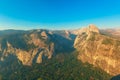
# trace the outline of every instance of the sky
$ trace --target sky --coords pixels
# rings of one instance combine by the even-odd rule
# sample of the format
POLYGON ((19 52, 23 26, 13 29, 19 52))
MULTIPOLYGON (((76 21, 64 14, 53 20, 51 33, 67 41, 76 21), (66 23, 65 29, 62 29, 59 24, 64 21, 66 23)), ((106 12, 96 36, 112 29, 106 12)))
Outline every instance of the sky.
POLYGON ((25 30, 32 29, 54 29, 75 29, 87 26, 90 24, 94 24, 98 26, 100 28, 120 28, 120 0, 0 0, 0 30, 7 29, 27 29, 25 30))

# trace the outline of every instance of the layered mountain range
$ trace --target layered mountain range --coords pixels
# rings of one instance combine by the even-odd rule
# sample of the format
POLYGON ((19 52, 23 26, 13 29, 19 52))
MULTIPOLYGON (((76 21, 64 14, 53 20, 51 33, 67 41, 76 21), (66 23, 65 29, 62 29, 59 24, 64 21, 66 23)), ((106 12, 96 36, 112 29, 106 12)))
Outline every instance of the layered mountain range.
POLYGON ((119 30, 108 29, 104 30, 99 30, 96 26, 91 24, 88 27, 79 29, 80 30, 46 30, 42 29, 36 30, 22 31, 10 30, 0 31, 0 65, 2 65, 9 55, 14 55, 22 64, 23 65, 31 66, 36 63, 41 63, 45 60, 48 60, 52 58, 58 54, 64 53, 68 54, 74 51, 77 51, 77 56, 76 58, 84 63, 88 63, 94 65, 92 66, 100 68, 106 72, 111 75, 116 75, 120 74, 120 39, 119 30))
POLYGON ((74 35, 73 36, 67 32, 65 31, 59 31, 55 32, 57 31, 40 30, 33 30, 29 31, 23 31, 21 34, 21 31, 20 31, 13 33, 15 31, 12 31, 12 33, 4 34, 1 36, 0 41, 0 51, 1 55, 0 60, 3 61, 4 61, 4 60, 9 54, 13 54, 14 55, 21 61, 23 65, 32 65, 34 63, 41 63, 43 59, 47 58, 48 59, 49 59, 56 54, 62 52, 70 52, 73 48, 72 43, 73 45, 73 41, 74 35))

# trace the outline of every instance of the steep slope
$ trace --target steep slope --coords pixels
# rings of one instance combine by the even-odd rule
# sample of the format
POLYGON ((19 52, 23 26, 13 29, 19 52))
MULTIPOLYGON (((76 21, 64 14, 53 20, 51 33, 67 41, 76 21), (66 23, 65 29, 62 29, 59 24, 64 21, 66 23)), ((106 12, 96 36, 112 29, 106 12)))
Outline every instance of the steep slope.
MULTIPOLYGON (((54 31, 44 30, 30 30, 32 31, 20 32, 20 33, 18 32, 14 34, 11 34, 12 32, 6 35, 5 33, 5 35, 1 35, 0 40, 0 51, 1 55, 0 57, 0 61, 4 61, 4 60, 9 54, 13 54, 14 55, 21 61, 23 65, 31 65, 35 63, 41 63, 43 59, 49 59, 57 53, 60 53, 70 51, 74 48, 72 47, 73 43, 74 40, 73 39, 69 39, 65 37, 62 36, 62 34, 56 34, 52 32, 54 31), (70 47, 67 47, 68 46, 70 47)), ((64 34, 66 34, 65 32, 64 34)))
POLYGON ((78 61, 74 55, 75 53, 76 55, 76 52, 72 54, 68 53, 70 54, 58 54, 50 59, 49 60, 45 60, 40 64, 35 64, 31 66, 26 66, 20 65, 22 64, 18 62, 14 56, 11 56, 15 58, 11 58, 10 55, 4 63, 4 66, 0 66, 0 80, 110 80, 111 76, 102 70, 91 65, 86 63, 85 64, 80 61, 78 61), (12 60, 13 62, 10 65, 10 63, 12 60), (5 62, 6 64, 8 66, 5 66, 5 62))
MULTIPOLYGON (((41 30, 20 31, 13 31, 13 29, 11 33, 11 30, 6 32, 2 31, 2 33, 0 36, 0 80, 37 80, 41 79, 48 80, 108 80, 112 77, 104 71, 99 68, 89 64, 90 63, 83 63, 76 58, 76 54, 78 54, 79 53, 75 50, 73 45, 76 34, 66 30, 54 30, 56 31, 49 30, 45 30, 39 29, 41 30), (40 63, 42 64, 37 64, 40 63)), ((92 25, 88 27, 90 28, 85 28, 82 30, 80 30, 80 33, 82 36, 86 34, 86 35, 93 34, 90 32, 94 32, 98 34, 99 34, 99 32, 97 28, 93 25, 92 25)), ((78 43, 76 39, 75 41, 76 45, 78 43)))
POLYGON ((82 60, 82 62, 87 62, 94 65, 94 66, 99 67, 108 73, 112 75, 115 75, 120 74, 120 41, 116 39, 112 38, 108 36, 102 35, 100 34, 98 28, 94 26, 92 26, 90 25, 85 32, 84 30, 82 34, 81 32, 76 38, 74 43, 74 47, 79 51, 78 58, 80 60, 82 60), (95 28, 90 28, 93 27, 95 28))

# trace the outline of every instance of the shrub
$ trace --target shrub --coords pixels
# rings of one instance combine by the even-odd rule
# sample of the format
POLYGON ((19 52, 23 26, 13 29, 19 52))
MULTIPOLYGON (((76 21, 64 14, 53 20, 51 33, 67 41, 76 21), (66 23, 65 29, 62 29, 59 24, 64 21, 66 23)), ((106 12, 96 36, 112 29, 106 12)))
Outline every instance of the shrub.
POLYGON ((112 40, 107 38, 108 39, 104 39, 102 42, 102 44, 107 44, 105 45, 112 44, 113 44, 113 41, 112 40))

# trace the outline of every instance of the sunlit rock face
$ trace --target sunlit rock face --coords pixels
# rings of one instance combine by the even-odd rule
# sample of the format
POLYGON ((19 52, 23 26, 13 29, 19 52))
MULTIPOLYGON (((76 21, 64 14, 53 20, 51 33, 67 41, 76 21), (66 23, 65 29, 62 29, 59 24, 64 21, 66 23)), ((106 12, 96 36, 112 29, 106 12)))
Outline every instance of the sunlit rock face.
POLYGON ((42 31, 34 31, 36 32, 32 32, 28 34, 27 33, 23 35, 18 36, 14 35, 12 35, 14 38, 9 39, 8 37, 2 39, 5 39, 4 44, 4 46, 2 41, 4 40, 1 40, 0 50, 2 54, 1 58, 3 61, 4 57, 4 56, 8 56, 6 55, 11 54, 17 55, 15 56, 21 61, 23 65, 32 65, 34 63, 41 63, 43 58, 43 56, 45 56, 49 59, 51 58, 54 52, 54 44, 51 40, 48 44, 47 42, 49 41, 48 37, 49 39, 49 34, 46 33, 48 32, 42 31), (21 39, 19 42, 19 38, 21 39), (15 37, 15 41, 14 40, 15 37))
POLYGON ((92 24, 91 23, 87 29, 89 32, 94 32, 99 33, 99 29, 94 25, 92 24))
POLYGON ((87 27, 84 27, 80 29, 72 30, 70 32, 76 35, 79 35, 85 32, 85 33, 89 34, 89 32, 94 32, 99 33, 99 29, 93 24, 91 24, 87 27))
POLYGON ((87 29, 86 27, 84 31, 83 29, 83 33, 80 33, 76 38, 74 44, 74 46, 77 50, 79 52, 78 57, 79 60, 82 60, 82 62, 87 62, 94 65, 94 66, 99 67, 108 73, 112 75, 115 75, 120 74, 120 41, 116 39, 103 35, 100 34, 98 28, 92 25, 90 25, 87 29))
POLYGON ((23 65, 27 65, 29 66, 36 63, 43 63, 41 62, 45 59, 51 59, 52 57, 53 56, 57 54, 58 53, 66 52, 68 49, 69 51, 73 49, 73 48, 72 44, 73 46, 74 39, 70 36, 71 34, 67 31, 60 31, 58 32, 54 31, 44 30, 40 29, 42 30, 32 30, 24 32, 21 33, 21 31, 17 33, 4 35, 2 36, 1 34, 0 41, 0 61, 4 61, 9 54, 15 55, 19 61, 21 61, 23 65))
POLYGON ((98 29, 95 25, 92 24, 88 26, 88 27, 77 30, 70 31, 68 30, 58 30, 54 31, 50 30, 35 30, 19 32, 5 35, 0 35, 0 63, 2 60, 2 62, 11 54, 15 56, 23 65, 27 65, 30 66, 33 64, 37 63, 41 63, 46 59, 50 59, 57 54, 62 53, 70 53, 75 50, 76 50, 79 52, 77 58, 83 62, 85 63, 86 62, 92 64, 96 67, 98 67, 102 69, 108 73, 112 75, 115 75, 120 74, 120 39, 118 38, 114 38, 112 34, 112 36, 104 34, 102 33, 106 31, 102 31, 98 29))

